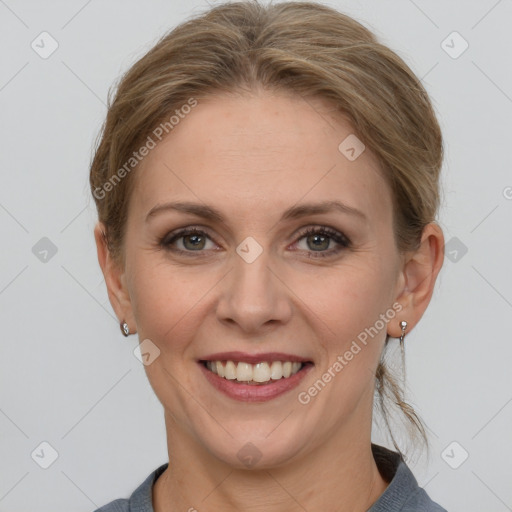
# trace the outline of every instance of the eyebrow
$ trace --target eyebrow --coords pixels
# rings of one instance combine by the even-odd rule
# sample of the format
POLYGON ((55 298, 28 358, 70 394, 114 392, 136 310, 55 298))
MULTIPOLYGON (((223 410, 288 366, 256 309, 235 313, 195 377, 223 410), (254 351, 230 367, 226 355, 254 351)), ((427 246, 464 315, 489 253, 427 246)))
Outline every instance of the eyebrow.
MULTIPOLYGON (((336 200, 313 203, 305 203, 293 206, 288 209, 282 214, 281 221, 301 218, 309 215, 329 213, 335 211, 357 217, 365 221, 368 219, 363 212, 355 208, 336 200)), ((179 202, 170 202, 158 205, 152 208, 148 213, 146 217, 146 222, 156 215, 168 211, 176 211, 194 215, 202 218, 221 223, 226 222, 221 212, 213 207, 203 204, 184 201, 179 202)))

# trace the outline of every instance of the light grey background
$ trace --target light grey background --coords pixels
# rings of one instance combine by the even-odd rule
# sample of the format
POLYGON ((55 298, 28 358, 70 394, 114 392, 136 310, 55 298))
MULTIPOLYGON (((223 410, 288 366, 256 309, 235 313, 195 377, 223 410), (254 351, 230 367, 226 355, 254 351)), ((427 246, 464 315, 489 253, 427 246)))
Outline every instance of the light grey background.
MULTIPOLYGON (((109 86, 165 32, 185 18, 208 7, 205 1, 28 1, 0 0, 1 71, 0 75, 1 152, 0 224, 2 232, 0 279, 1 350, 0 367, 0 512, 89 511, 115 498, 128 497, 149 473, 168 460, 162 409, 148 383, 141 363, 134 355, 137 337, 123 338, 108 300, 92 237, 95 213, 88 189, 88 168, 94 141, 106 112, 105 103, 109 86), (45 60, 30 45, 46 30, 60 46, 45 60), (45 253, 37 243, 45 236, 58 248, 55 255, 45 253), (59 456, 47 470, 38 465, 50 461, 51 449, 40 443, 48 442, 59 456)), ((446 259, 428 312, 406 341, 409 398, 430 429, 433 457, 410 462, 421 487, 451 512, 504 512, 512 509, 512 384, 511 374, 512 262, 512 145, 510 121, 512 117, 512 4, 510 0, 447 1, 441 0, 333 0, 327 3, 361 20, 407 61, 431 93, 444 133, 447 148, 443 179, 444 196, 440 219, 448 243, 446 259), (457 59, 449 56, 462 50, 463 41, 450 33, 457 31, 470 45, 457 59)))

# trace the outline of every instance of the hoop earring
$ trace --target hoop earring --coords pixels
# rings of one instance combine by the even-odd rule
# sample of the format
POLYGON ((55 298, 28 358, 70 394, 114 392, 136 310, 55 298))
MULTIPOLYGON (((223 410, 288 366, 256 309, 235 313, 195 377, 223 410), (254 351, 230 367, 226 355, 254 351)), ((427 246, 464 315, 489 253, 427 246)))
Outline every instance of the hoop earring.
POLYGON ((129 327, 127 323, 124 320, 120 325, 121 331, 125 337, 128 337, 130 333, 129 327))

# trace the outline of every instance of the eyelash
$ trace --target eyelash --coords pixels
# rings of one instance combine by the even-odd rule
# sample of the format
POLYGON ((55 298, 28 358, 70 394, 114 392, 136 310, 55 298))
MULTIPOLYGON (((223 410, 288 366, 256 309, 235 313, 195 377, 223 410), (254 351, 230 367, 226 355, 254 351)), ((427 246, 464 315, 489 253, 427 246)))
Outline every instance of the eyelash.
MULTIPOLYGON (((312 235, 324 235, 338 243, 340 247, 326 251, 312 251, 308 252, 308 257, 312 259, 330 257, 336 255, 344 249, 349 248, 351 244, 350 240, 343 234, 329 227, 323 226, 321 227, 311 227, 304 231, 298 235, 297 242, 306 237, 312 235), (315 255, 310 254, 315 253, 315 255)), ((211 240, 211 237, 202 229, 194 227, 188 227, 173 233, 169 233, 159 240, 159 245, 166 250, 190 256, 195 252, 200 253, 205 251, 186 251, 179 249, 171 248, 172 243, 185 236, 193 234, 204 236, 211 240)))

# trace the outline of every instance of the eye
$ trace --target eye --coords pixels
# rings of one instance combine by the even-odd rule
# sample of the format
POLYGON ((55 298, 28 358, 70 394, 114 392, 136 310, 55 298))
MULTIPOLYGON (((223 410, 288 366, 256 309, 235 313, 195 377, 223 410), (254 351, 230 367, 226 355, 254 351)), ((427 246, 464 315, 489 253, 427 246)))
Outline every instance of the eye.
POLYGON ((309 255, 310 258, 329 257, 341 252, 344 248, 350 247, 351 243, 347 237, 341 233, 329 227, 312 227, 314 228, 309 228, 299 236, 297 243, 304 239, 306 243, 304 250, 311 251, 309 255), (327 250, 332 241, 336 243, 337 247, 333 249, 327 250))
POLYGON ((206 241, 211 240, 208 234, 206 234, 203 230, 193 227, 189 227, 178 231, 179 232, 174 232, 167 235, 159 242, 161 246, 168 250, 180 253, 195 252, 201 252, 205 249, 206 241), (171 247, 180 241, 183 248, 171 247))

